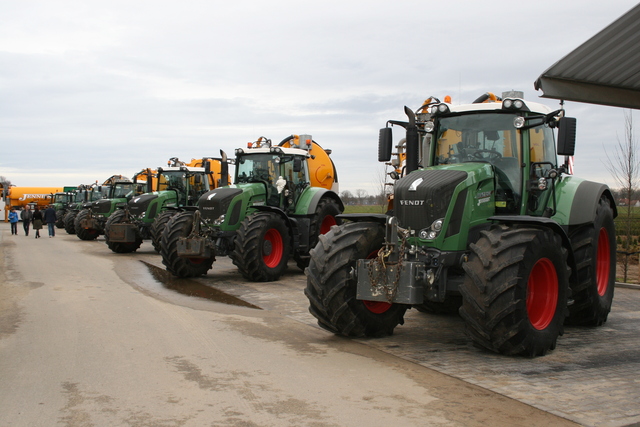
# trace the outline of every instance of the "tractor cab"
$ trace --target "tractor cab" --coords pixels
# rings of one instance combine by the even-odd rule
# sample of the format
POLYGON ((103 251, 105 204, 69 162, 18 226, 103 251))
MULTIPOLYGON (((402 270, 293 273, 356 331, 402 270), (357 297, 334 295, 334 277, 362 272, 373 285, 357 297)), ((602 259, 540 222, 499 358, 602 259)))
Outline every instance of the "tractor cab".
POLYGON ((302 193, 310 184, 309 174, 306 160, 309 155, 307 151, 297 148, 277 147, 271 147, 270 142, 256 148, 251 148, 247 150, 241 149, 236 149, 236 167, 235 184, 239 185, 251 183, 263 183, 266 196, 266 205, 281 208, 288 210, 294 209, 297 201, 302 193))
POLYGON ((557 125, 561 110, 553 111, 546 106, 517 99, 506 98, 503 102, 491 102, 457 106, 443 103, 433 106, 430 121, 426 123, 427 129, 432 129, 432 160, 430 166, 440 166, 467 163, 487 163, 491 165, 495 175, 495 209, 497 214, 519 214, 542 215, 540 207, 544 205, 549 194, 541 192, 537 185, 541 178, 544 182, 541 186, 546 189, 549 172, 558 168, 553 129, 557 125))
POLYGON ((209 184, 208 173, 203 167, 174 166, 165 168, 158 168, 158 192, 174 190, 177 195, 178 200, 177 205, 179 206, 194 205, 201 195, 209 191, 211 188, 209 184))

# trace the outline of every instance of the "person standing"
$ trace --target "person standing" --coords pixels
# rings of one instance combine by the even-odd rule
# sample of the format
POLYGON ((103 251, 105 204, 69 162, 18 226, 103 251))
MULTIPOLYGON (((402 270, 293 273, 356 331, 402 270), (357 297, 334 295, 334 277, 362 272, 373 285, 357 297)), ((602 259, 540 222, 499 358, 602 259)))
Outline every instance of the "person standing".
POLYGON ((35 231, 35 237, 36 239, 41 237, 40 235, 40 231, 43 227, 43 217, 42 212, 37 208, 39 207, 35 207, 35 209, 33 213, 33 228, 35 231))
POLYGON ((55 230, 56 214, 55 210, 52 205, 49 205, 47 209, 44 211, 43 218, 44 222, 48 225, 49 236, 50 238, 55 236, 55 230))
POLYGON ((33 214, 31 210, 29 205, 26 205, 24 211, 23 209, 20 215, 20 218, 23 222, 23 227, 25 232, 25 236, 28 236, 31 223, 33 218, 33 214))
POLYGON ((9 214, 9 221, 11 225, 11 234, 13 235, 17 235, 17 224, 19 220, 19 218, 18 214, 15 209, 16 208, 11 208, 11 210, 9 214))

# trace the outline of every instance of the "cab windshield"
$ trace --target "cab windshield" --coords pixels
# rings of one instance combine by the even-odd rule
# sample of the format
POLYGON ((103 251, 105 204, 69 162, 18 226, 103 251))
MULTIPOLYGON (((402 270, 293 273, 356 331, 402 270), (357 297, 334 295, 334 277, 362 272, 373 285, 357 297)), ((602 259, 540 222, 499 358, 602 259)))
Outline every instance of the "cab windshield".
POLYGON ((496 173, 497 183, 500 190, 510 202, 511 210, 516 210, 522 193, 522 173, 521 132, 514 127, 514 114, 487 113, 483 114, 474 113, 443 118, 439 122, 436 136, 435 159, 434 164, 439 165, 469 162, 483 162, 492 164, 496 173))
POLYGON ((210 190, 209 179, 206 174, 199 172, 180 171, 164 171, 158 175, 158 191, 176 190, 180 204, 191 204, 196 202, 199 197, 210 190))
POLYGON ((186 172, 182 171, 164 171, 159 174, 158 181, 158 191, 174 190, 178 190, 178 192, 184 192, 186 188, 187 181, 186 172))
POLYGON ((134 187, 133 188, 133 183, 119 183, 114 185, 113 198, 126 198, 132 196, 134 187))
POLYGON ((274 185, 278 178, 278 174, 277 167, 280 161, 279 155, 269 154, 252 154, 239 157, 236 167, 236 183, 243 183, 261 181, 274 185))

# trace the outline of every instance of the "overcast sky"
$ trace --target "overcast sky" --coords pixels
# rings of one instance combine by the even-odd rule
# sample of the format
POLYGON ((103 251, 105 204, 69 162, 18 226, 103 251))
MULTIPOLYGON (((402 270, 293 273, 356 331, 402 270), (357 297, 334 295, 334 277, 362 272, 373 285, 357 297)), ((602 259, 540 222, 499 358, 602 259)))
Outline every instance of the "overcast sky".
MULTIPOLYGON (((220 148, 230 153, 263 135, 277 142, 291 134, 310 134, 322 147, 332 149, 342 190, 364 189, 375 193, 381 168, 377 162, 378 129, 389 119, 404 120, 403 105, 416 110, 428 96, 452 96, 453 104, 468 103, 487 91, 499 94, 510 89, 525 91, 525 97, 557 108, 558 101, 540 99, 532 84, 543 71, 633 7, 635 1, 613 0, 601 2, 543 0, 532 2, 494 1, 318 1, 131 1, 0 1, 0 174, 19 186, 61 186, 102 181, 114 173, 130 176, 143 168, 163 166, 170 157, 185 159, 219 155, 220 148)), ((567 115, 578 118, 575 175, 615 185, 605 166, 606 155, 624 135, 623 109, 567 102, 567 115)))

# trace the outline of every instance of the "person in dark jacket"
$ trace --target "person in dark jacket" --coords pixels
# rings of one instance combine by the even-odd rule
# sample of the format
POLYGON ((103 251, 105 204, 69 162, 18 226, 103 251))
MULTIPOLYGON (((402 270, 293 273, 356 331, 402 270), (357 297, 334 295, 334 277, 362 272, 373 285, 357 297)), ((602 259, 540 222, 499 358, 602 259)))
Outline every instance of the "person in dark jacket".
POLYGON ((43 227, 43 216, 41 211, 36 207, 33 213, 33 228, 35 231, 35 237, 36 239, 41 237, 40 235, 40 231, 43 227))
POLYGON ((44 222, 48 225, 49 237, 55 237, 55 228, 56 216, 56 212, 52 205, 49 205, 47 209, 44 211, 43 218, 44 222))
POLYGON ((21 219, 23 223, 23 227, 25 234, 25 236, 28 236, 30 227, 33 217, 33 213, 30 209, 30 205, 26 205, 24 209, 21 211, 20 215, 20 219, 21 219))

